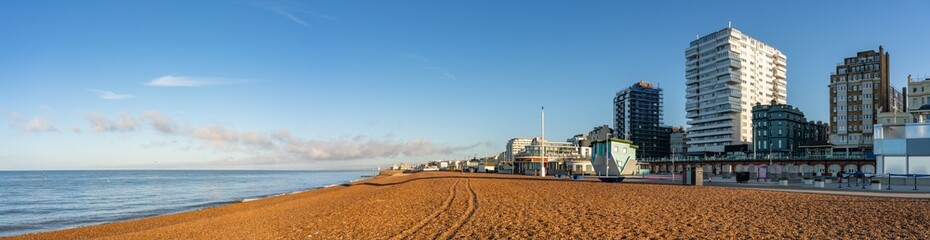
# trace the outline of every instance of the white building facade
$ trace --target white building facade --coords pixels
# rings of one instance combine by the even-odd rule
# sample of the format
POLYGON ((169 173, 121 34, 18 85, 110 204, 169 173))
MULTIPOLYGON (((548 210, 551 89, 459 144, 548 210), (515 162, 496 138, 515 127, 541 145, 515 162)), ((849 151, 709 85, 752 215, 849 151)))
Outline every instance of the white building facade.
POLYGON ((742 33, 737 29, 729 27, 693 40, 685 51, 686 63, 686 108, 689 127, 688 136, 688 153, 723 152, 726 145, 741 144, 750 144, 753 140, 751 107, 756 103, 768 103, 774 100, 777 104, 785 104, 787 99, 786 80, 786 56, 777 49, 742 33))
POLYGON ((524 151, 525 147, 533 143, 533 138, 512 138, 507 142, 506 149, 506 161, 512 161, 516 158, 514 157, 523 151, 524 151))

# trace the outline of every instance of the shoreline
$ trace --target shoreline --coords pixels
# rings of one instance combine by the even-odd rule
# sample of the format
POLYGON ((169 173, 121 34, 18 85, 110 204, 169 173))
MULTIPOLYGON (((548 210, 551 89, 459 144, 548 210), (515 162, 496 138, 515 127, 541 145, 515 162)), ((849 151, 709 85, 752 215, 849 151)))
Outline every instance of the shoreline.
MULTIPOLYGON (((44 231, 26 233, 14 235, 0 235, 0 239, 15 238, 24 237, 30 235, 34 235, 85 228, 91 228, 111 224, 116 224, 128 222, 139 221, 148 219, 207 210, 241 203, 246 203, 287 196, 339 186, 343 186, 357 182, 369 181, 378 175, 371 177, 363 177, 342 182, 320 186, 285 192, 258 196, 246 197, 234 200, 220 201, 211 202, 195 205, 191 208, 183 207, 177 207, 182 210, 173 211, 170 209, 162 209, 165 213, 143 216, 89 224, 56 229, 52 229, 44 231)), ((201 171, 199 170, 190 170, 193 171, 201 171)))
POLYGON ((181 213, 85 227, 15 236, 8 239, 197 239, 204 238, 267 239, 271 238, 368 239, 408 238, 412 239, 457 238, 658 238, 792 238, 884 237, 925 238, 930 237, 924 230, 930 227, 930 205, 925 201, 884 198, 770 191, 711 186, 706 187, 654 184, 603 183, 599 181, 575 181, 517 175, 437 172, 373 178, 342 185, 181 213), (913 211, 898 211, 894 209, 909 209, 913 211), (880 218, 884 221, 866 221, 880 218))

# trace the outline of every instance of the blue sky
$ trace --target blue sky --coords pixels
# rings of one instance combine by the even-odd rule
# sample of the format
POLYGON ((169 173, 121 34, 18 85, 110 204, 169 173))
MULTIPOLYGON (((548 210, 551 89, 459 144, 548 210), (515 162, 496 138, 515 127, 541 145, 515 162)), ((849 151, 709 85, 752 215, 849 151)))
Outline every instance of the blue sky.
POLYGON ((370 168, 390 163, 496 155, 510 138, 538 136, 538 107, 547 107, 547 138, 562 139, 612 121, 611 100, 616 91, 641 80, 657 83, 665 90, 665 122, 670 125, 684 125, 684 50, 695 37, 720 30, 731 20, 734 27, 781 50, 788 58, 788 102, 801 108, 811 120, 827 120, 827 84, 830 71, 845 57, 883 45, 890 52, 893 83, 902 88, 907 75, 929 76, 930 1, 714 1, 306 1, 168 1, 146 2, 98 1, 65 2, 5 1, 0 2, 0 111, 0 169, 213 168, 308 169, 370 168))

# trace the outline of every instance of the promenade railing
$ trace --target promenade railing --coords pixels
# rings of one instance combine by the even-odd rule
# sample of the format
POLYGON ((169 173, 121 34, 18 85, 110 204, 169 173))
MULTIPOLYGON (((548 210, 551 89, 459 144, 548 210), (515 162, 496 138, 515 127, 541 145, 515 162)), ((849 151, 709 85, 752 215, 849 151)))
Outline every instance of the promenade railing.
POLYGON ((930 177, 930 175, 924 174, 886 174, 887 176, 888 185, 886 189, 887 190, 892 190, 892 179, 903 179, 904 181, 904 186, 907 186, 907 181, 909 178, 913 178, 913 190, 918 190, 918 178, 921 178, 930 177))
POLYGON ((729 161, 771 161, 775 162, 786 161, 833 161, 856 160, 875 160, 874 155, 859 153, 852 153, 848 154, 772 154, 742 155, 710 156, 684 156, 660 158, 641 158, 637 160, 642 163, 675 162, 689 163, 694 162, 706 162, 729 161))

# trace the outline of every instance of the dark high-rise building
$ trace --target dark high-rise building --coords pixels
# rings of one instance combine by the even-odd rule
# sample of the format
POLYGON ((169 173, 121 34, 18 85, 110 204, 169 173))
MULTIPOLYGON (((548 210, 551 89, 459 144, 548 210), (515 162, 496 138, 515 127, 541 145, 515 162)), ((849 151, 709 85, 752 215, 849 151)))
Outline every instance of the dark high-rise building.
POLYGON ((827 144, 827 136, 826 132, 829 126, 819 121, 807 121, 804 114, 797 108, 784 104, 774 103, 770 105, 764 105, 758 104, 752 107, 754 130, 754 149, 758 152, 764 153, 769 152, 799 152, 799 146, 805 146, 827 144))
POLYGON ((647 82, 641 81, 626 89, 619 91, 614 99, 614 123, 616 131, 613 137, 630 140, 638 146, 636 156, 649 158, 668 157, 670 148, 669 143, 670 128, 662 126, 663 122, 662 111, 662 90, 647 82))

